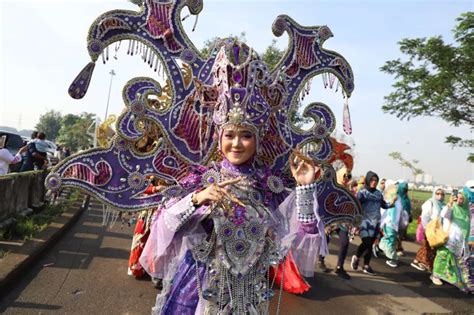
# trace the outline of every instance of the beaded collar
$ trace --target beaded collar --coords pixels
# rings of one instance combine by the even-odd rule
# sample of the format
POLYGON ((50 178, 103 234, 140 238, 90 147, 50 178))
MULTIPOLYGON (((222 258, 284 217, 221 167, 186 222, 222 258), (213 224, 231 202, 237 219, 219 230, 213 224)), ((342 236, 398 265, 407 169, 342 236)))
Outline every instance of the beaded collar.
POLYGON ((227 173, 231 174, 235 176, 251 176, 255 174, 256 170, 255 165, 254 167, 253 159, 248 162, 241 165, 234 165, 226 159, 224 158, 222 162, 221 163, 221 170, 222 170, 227 173))

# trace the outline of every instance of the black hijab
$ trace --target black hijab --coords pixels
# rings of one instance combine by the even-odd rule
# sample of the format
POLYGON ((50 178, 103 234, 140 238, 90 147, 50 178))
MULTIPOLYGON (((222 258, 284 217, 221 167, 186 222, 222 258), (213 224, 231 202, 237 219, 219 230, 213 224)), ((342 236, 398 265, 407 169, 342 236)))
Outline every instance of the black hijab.
POLYGON ((378 182, 379 178, 378 176, 375 172, 369 171, 368 171, 365 178, 365 187, 368 191, 372 192, 376 191, 376 188, 371 188, 370 186, 370 182, 372 177, 376 177, 378 182))

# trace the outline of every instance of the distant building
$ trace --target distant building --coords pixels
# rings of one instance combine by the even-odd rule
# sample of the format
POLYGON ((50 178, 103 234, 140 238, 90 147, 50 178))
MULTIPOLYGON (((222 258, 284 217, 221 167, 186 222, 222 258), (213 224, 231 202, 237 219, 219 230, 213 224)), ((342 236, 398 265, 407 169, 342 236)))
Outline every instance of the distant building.
POLYGON ((432 175, 428 174, 423 174, 423 183, 429 185, 431 185, 433 183, 433 179, 432 175))
POLYGON ((432 185, 433 183, 433 176, 430 174, 419 174, 415 176, 415 183, 420 184, 428 185, 432 185))
POLYGON ((423 174, 420 174, 416 175, 415 179, 415 183, 423 183, 423 174))

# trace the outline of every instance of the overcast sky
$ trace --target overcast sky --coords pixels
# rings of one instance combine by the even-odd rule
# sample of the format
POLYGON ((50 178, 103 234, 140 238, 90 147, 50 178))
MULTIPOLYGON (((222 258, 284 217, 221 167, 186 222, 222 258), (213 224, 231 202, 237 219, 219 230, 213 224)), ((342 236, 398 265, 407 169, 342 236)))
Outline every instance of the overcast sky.
MULTIPOLYGON (((444 143, 445 136, 453 134, 463 137, 472 137, 467 127, 454 128, 435 118, 421 118, 403 121, 382 112, 383 97, 392 91, 393 78, 378 71, 385 61, 401 57, 397 44, 400 39, 441 35, 447 42, 452 42, 451 31, 455 24, 455 19, 463 12, 474 10, 473 1, 446 0, 364 1, 313 0, 303 1, 253 1, 205 1, 195 32, 191 32, 194 16, 183 23, 196 47, 202 47, 206 39, 245 32, 248 44, 261 53, 273 38, 271 26, 276 16, 285 13, 304 26, 328 25, 335 36, 325 43, 325 48, 337 51, 351 63, 355 77, 355 90, 350 100, 355 158, 355 174, 362 174, 372 169, 382 177, 397 179, 409 174, 388 157, 388 153, 399 150, 405 158, 420 160, 419 166, 439 183, 459 185, 474 177, 474 166, 466 162, 468 150, 452 149, 444 143)), ((67 113, 92 112, 104 117, 111 69, 115 70, 109 113, 119 113, 122 109, 121 89, 128 80, 136 76, 156 76, 140 58, 127 56, 123 47, 118 53, 118 61, 113 59, 105 65, 98 61, 88 93, 82 100, 72 100, 67 93, 68 86, 83 67, 90 61, 86 48, 86 37, 89 26, 97 16, 109 10, 120 9, 138 10, 136 6, 124 0, 109 1, 73 0, 64 1, 2 0, 0 6, 0 124, 21 129, 33 129, 41 114, 52 109, 67 113)), ((316 78, 308 101, 321 101, 331 106, 338 120, 337 128, 342 130, 342 96, 323 88, 321 78, 316 78)), ((276 42, 280 48, 287 47, 287 38, 285 34, 276 42)))

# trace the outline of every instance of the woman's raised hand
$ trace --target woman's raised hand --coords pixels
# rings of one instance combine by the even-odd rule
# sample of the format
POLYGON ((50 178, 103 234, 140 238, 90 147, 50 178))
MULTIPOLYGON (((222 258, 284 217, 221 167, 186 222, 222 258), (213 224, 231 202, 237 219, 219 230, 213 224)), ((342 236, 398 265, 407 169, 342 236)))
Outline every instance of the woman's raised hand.
POLYGON ((305 185, 312 184, 315 180, 318 177, 316 176, 319 170, 319 169, 315 164, 312 159, 309 158, 302 155, 299 151, 295 150, 290 157, 290 166, 292 174, 296 181, 300 185, 305 185))
POLYGON ((225 188, 225 187, 239 182, 243 178, 238 178, 229 180, 216 184, 212 184, 205 189, 199 192, 194 194, 193 199, 193 203, 199 206, 211 203, 212 202, 216 202, 220 201, 225 197, 233 201, 242 205, 240 201, 230 194, 225 188))

